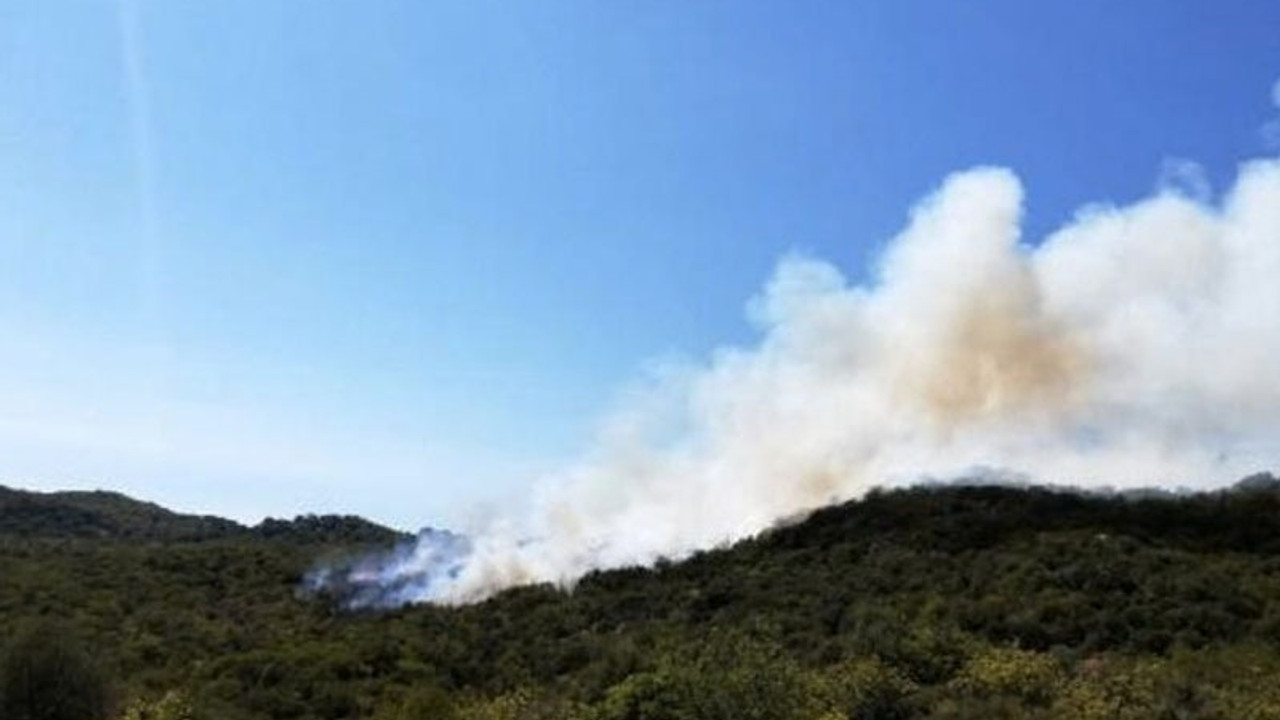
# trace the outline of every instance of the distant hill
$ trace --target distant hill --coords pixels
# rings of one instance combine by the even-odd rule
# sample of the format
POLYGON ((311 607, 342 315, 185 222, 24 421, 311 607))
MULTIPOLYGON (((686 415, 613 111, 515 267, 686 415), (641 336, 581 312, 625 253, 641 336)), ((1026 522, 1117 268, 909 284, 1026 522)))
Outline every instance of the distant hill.
POLYGON ((0 534, 32 537, 101 538, 161 540, 196 540, 230 536, 242 532, 244 528, 233 521, 216 517, 178 514, 154 504, 133 499, 119 493, 104 491, 70 491, 42 493, 0 487, 0 534))
POLYGON ((250 536, 320 543, 372 544, 394 542, 409 536, 355 516, 305 515, 289 520, 269 518, 252 528, 231 520, 214 516, 176 513, 153 503, 137 500, 119 493, 101 490, 85 491, 33 492, 0 486, 0 536, 165 541, 201 541, 250 536))
POLYGON ((269 518, 251 529, 254 534, 265 539, 287 539, 298 542, 324 544, 384 545, 409 539, 412 535, 382 526, 355 515, 319 515, 309 514, 295 517, 291 520, 269 518))

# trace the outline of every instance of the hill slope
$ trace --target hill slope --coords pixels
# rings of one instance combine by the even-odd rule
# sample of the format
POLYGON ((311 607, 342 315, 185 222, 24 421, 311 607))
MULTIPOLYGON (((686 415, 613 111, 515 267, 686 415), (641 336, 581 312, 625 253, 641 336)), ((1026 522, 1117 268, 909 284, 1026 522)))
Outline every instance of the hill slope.
MULTIPOLYGON (((1100 496, 1033 488, 943 487, 877 492, 725 549, 701 553, 681 563, 594 573, 570 590, 541 586, 515 589, 474 607, 415 607, 384 614, 343 614, 338 597, 301 597, 298 582, 320 557, 339 562, 371 538, 327 531, 324 520, 156 542, 136 533, 0 535, 0 631, 6 636, 39 616, 66 618, 117 678, 122 699, 181 690, 201 718, 521 717, 664 718, 975 717, 1280 717, 1280 655, 1280 490, 1273 478, 1259 477, 1229 492, 1171 496, 1100 496)), ((0 528, 30 508, 0 504, 0 528)))
POLYGON ((228 538, 247 535, 257 535, 268 538, 285 536, 313 542, 388 543, 403 539, 406 535, 354 516, 304 515, 291 520, 267 519, 251 529, 234 521, 214 516, 176 513, 153 503, 141 501, 110 491, 66 491, 43 493, 0 487, 0 536, 55 538, 91 538, 125 540, 185 542, 228 538))
POLYGON ((176 514, 152 503, 142 502, 117 493, 104 491, 39 493, 0 487, 0 534, 54 537, 98 537, 188 540, 222 536, 234 533, 241 529, 237 523, 220 518, 176 514))

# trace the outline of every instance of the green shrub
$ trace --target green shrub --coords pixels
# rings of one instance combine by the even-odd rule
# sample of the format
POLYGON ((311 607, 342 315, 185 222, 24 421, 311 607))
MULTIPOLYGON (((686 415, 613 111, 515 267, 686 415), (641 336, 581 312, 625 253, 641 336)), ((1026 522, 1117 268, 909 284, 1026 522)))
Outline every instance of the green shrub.
POLYGON ((74 634, 65 626, 44 622, 24 626, 17 632, 0 661, 0 718, 7 720, 102 720, 110 714, 110 687, 105 675, 91 659, 74 634))

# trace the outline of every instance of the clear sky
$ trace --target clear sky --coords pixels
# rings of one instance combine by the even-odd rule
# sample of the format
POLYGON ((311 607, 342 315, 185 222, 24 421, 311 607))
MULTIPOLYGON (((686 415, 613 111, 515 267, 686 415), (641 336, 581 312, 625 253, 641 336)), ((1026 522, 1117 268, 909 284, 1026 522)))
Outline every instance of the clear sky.
POLYGON ((1226 186, 1240 161, 1269 152, 1265 127, 1279 116, 1280 4, 1269 0, 745 2, 532 2, 388 0, 162 2, 158 0, 7 0, 0 4, 0 483, 40 489, 104 486, 176 507, 248 520, 312 511, 359 513, 404 527, 455 522, 475 506, 523 495, 532 479, 580 451, 612 399, 657 357, 702 357, 719 345, 752 342, 743 310, 779 257, 796 250, 833 260, 852 277, 865 277, 877 250, 899 229, 911 204, 953 171, 984 163, 1010 166, 1028 187, 1027 241, 1033 242, 1088 203, 1128 201, 1149 193, 1164 172, 1192 159, 1214 189, 1226 186))

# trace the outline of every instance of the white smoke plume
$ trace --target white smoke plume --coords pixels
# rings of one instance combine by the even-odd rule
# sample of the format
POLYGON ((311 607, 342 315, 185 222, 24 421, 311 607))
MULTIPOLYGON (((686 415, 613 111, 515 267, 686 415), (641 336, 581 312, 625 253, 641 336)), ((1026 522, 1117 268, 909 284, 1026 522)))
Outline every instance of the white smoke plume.
POLYGON ((371 559, 341 578, 316 576, 317 582, 357 584, 359 605, 473 601, 514 585, 539 581, 569 583, 592 569, 650 563, 745 537, 807 509, 860 495, 870 487, 996 471, 1078 486, 1211 486, 1278 465, 1280 444, 1280 161, 1256 161, 1243 167, 1234 187, 1218 205, 1169 187, 1130 207, 1092 208, 1035 245, 1020 242, 1022 188, 1012 172, 987 167, 954 175, 915 209, 905 230, 887 247, 872 284, 853 285, 830 263, 803 257, 785 258, 750 311, 762 334, 755 347, 721 349, 702 366, 673 370, 617 413, 592 454, 541 485, 529 514, 497 518, 461 543, 427 534, 397 555, 371 559))

